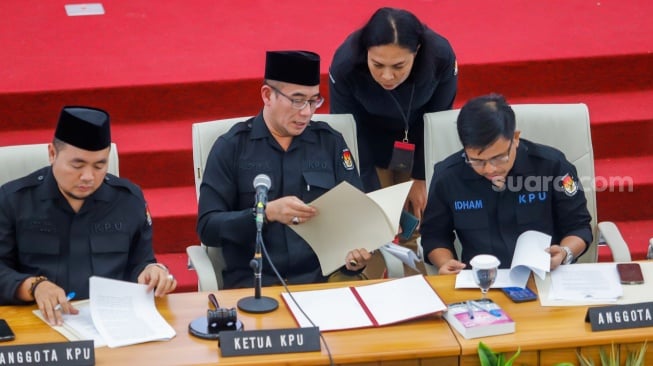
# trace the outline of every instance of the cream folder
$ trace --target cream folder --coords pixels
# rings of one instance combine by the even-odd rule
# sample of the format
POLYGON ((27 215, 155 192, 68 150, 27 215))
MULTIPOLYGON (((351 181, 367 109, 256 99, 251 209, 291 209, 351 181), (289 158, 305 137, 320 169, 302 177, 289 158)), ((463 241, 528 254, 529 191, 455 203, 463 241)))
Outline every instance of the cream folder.
POLYGON ((302 224, 290 226, 295 232, 308 242, 317 255, 324 275, 328 275, 344 265, 347 253, 352 250, 362 248, 372 251, 393 240, 399 229, 399 223, 405 200, 412 185, 412 180, 366 194, 347 182, 342 182, 338 185, 309 204, 318 209, 319 214, 312 219, 302 224))

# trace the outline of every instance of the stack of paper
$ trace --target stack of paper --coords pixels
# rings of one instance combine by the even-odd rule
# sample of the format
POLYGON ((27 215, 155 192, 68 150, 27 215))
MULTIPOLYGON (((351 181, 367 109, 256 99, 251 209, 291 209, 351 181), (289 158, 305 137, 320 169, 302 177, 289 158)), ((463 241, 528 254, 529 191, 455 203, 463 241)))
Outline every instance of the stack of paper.
POLYGON ((409 248, 391 242, 384 245, 379 249, 384 250, 389 253, 393 255, 405 264, 416 271, 420 271, 417 267, 417 263, 421 261, 421 260, 415 252, 415 251, 409 248))
MULTIPOLYGON (((100 334, 94 326, 90 310, 90 304, 89 300, 82 300, 70 303, 80 312, 76 315, 66 314, 62 314, 63 322, 62 326, 52 325, 52 328, 64 336, 69 340, 73 341, 82 340, 93 340, 95 348, 107 346, 105 339, 100 334)), ((32 312, 42 320, 46 322, 40 310, 37 309, 32 312)))
MULTIPOLYGON (((550 255, 547 250, 551 244, 551 236, 540 232, 531 230, 525 232, 520 235, 517 241, 510 269, 499 269, 497 278, 491 288, 516 287, 525 288, 531 272, 536 274, 539 278, 543 279, 550 270, 550 255)), ((462 271, 456 276, 455 288, 473 288, 478 287, 474 281, 472 269, 462 271)))
MULTIPOLYGON (((152 341, 168 340, 177 335, 175 331, 158 312, 155 305, 153 291, 147 292, 147 285, 109 279, 93 276, 90 280, 90 299, 72 304, 80 311, 78 315, 64 314, 64 325, 52 327, 70 340, 94 340, 95 347, 105 346, 116 347, 152 341)), ((33 313, 45 321, 39 309, 33 313)))
POLYGON ((549 299, 554 300, 564 300, 572 302, 616 302, 619 297, 623 296, 623 289, 614 263, 606 265, 602 263, 585 263, 563 266, 559 266, 555 271, 551 272, 551 286, 549 290, 549 299))

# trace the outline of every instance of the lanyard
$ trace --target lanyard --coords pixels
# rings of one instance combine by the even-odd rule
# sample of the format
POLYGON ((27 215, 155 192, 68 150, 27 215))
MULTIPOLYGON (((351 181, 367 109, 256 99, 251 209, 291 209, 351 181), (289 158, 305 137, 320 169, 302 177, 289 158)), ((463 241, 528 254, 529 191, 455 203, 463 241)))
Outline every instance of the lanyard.
POLYGON ((391 97, 397 107, 405 125, 403 142, 408 142, 409 119, 411 111, 415 88, 415 84, 412 85, 410 100, 409 98, 408 110, 405 114, 401 105, 392 92, 393 91, 389 91, 391 97))

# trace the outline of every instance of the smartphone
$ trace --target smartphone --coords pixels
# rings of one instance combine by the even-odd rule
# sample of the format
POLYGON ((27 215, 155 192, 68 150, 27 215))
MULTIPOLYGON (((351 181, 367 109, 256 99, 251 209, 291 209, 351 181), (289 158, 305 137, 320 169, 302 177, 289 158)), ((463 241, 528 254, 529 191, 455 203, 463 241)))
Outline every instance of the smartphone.
POLYGON ((15 336, 12 330, 4 319, 0 319, 0 342, 6 341, 10 341, 15 339, 15 336))
POLYGON ((537 299, 537 295, 530 289, 526 287, 525 288, 515 287, 506 287, 501 289, 512 301, 517 303, 522 302, 532 301, 537 299))
POLYGON ((407 240, 411 238, 419 223, 419 219, 407 211, 402 211, 400 218, 400 225, 403 231, 399 234, 399 238, 403 240, 407 240))
POLYGON ((622 284, 640 284, 644 283, 643 274, 639 263, 617 263, 617 270, 622 284))

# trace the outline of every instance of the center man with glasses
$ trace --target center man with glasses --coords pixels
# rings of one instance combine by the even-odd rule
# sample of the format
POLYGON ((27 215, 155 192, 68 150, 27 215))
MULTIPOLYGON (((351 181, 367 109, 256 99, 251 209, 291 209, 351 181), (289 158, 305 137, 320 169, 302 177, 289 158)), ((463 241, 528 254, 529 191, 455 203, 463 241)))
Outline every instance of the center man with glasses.
POLYGON ((591 219, 575 167, 556 149, 520 138, 520 131, 516 130, 515 113, 502 96, 492 94, 471 99, 461 108, 457 121, 457 130, 463 149, 435 165, 422 227, 422 244, 428 261, 437 267, 440 274, 457 273, 468 265, 471 258, 478 254, 492 254, 500 260, 502 268, 510 268, 517 239, 524 231, 535 230, 551 235, 551 271, 562 264, 570 264, 586 251, 592 240, 591 219), (461 259, 457 260, 453 242, 457 235, 462 247, 461 259))
MULTIPOLYGON (((342 135, 324 122, 312 121, 313 112, 325 102, 320 93, 320 59, 317 54, 306 51, 276 51, 266 53, 265 79, 260 91, 264 107, 257 116, 235 125, 215 142, 208 158, 200 190, 197 232, 205 245, 222 247, 226 265, 223 274, 224 288, 250 287, 254 285, 250 262, 254 254, 257 232, 253 210, 255 199, 254 178, 261 174, 267 175, 271 181, 265 213, 265 223, 262 234, 267 253, 281 276, 290 284, 322 282, 327 280, 322 274, 318 258, 309 245, 287 225, 302 225, 319 213, 306 203, 314 200, 344 180, 362 190, 362 184, 351 154, 342 135)), ((341 254, 344 266, 337 273, 358 277, 371 256, 364 248, 341 254)), ((262 282, 263 286, 279 284, 273 269, 263 259, 262 282)))

